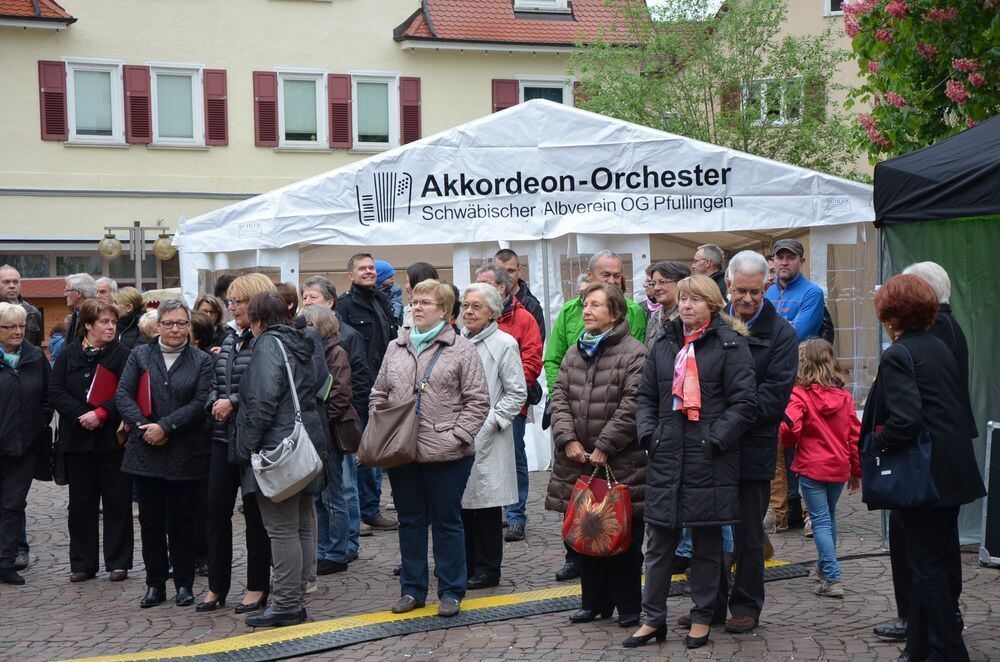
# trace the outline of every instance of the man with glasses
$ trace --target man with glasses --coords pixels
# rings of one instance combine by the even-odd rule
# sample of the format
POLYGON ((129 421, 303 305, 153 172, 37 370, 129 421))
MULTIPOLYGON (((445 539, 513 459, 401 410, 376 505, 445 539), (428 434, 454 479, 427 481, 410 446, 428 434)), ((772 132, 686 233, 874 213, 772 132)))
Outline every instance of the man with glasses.
POLYGON ((76 273, 66 277, 64 294, 66 298, 66 304, 70 311, 66 337, 67 343, 76 340, 78 330, 79 308, 85 300, 96 298, 97 292, 97 284, 93 277, 86 273, 76 273))
POLYGON ((728 301, 728 292, 725 281, 725 274, 723 270, 724 252, 719 246, 712 244, 699 246, 691 263, 691 273, 705 275, 711 277, 719 288, 724 301, 728 301))
POLYGON ((522 276, 521 267, 518 256, 515 252, 509 249, 502 249, 494 255, 494 263, 506 270, 513 283, 509 293, 514 296, 535 319, 538 325, 541 337, 544 342, 546 335, 546 326, 542 307, 537 298, 532 294, 522 276))
POLYGON ((0 268, 0 301, 4 301, 21 306, 26 311, 25 332, 25 338, 33 345, 40 348, 44 339, 42 314, 38 309, 23 299, 21 295, 21 278, 19 273, 13 266, 3 264, 0 268))

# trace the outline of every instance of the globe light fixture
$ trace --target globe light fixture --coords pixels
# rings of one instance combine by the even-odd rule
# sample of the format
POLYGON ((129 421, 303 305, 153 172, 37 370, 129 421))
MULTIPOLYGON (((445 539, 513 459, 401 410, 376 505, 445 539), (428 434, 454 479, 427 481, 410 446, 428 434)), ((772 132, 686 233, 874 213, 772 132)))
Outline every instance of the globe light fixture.
POLYGON ((115 235, 109 232, 100 241, 98 247, 98 253, 103 257, 109 260, 116 260, 122 253, 122 245, 115 235))
POLYGON ((160 233, 158 237, 154 242, 152 247, 152 251, 155 256, 161 260, 165 261, 173 258, 177 251, 173 246, 171 238, 167 233, 160 233))

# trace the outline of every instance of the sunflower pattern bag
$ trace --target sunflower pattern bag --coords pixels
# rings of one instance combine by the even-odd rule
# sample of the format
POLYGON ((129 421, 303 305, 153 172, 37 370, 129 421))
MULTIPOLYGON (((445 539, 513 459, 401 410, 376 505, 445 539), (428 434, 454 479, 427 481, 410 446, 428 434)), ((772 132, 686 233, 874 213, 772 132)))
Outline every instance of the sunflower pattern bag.
POLYGON ((581 476, 577 479, 571 494, 562 529, 563 540, 577 552, 588 556, 605 557, 618 555, 628 550, 632 540, 632 511, 629 488, 617 482, 609 466, 603 465, 607 480, 596 478, 602 467, 597 467, 590 477, 581 476))

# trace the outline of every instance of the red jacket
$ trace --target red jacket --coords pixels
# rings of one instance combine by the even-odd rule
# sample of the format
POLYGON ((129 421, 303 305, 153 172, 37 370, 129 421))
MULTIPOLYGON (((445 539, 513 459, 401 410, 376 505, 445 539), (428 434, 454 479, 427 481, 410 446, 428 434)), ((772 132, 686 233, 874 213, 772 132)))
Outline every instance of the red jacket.
POLYGON ((830 482, 846 482, 850 476, 861 477, 858 449, 860 423, 856 414, 852 397, 845 389, 812 385, 806 388, 795 386, 786 409, 786 418, 792 422, 784 421, 780 427, 780 439, 786 447, 796 447, 795 457, 791 468, 796 473, 817 481, 830 482))
MULTIPOLYGON (((497 320, 499 329, 511 335, 518 342, 526 384, 529 387, 537 381, 541 373, 542 367, 542 342, 539 327, 536 320, 516 298, 511 297, 513 304, 508 306, 497 320)), ((526 407, 522 409, 522 414, 526 412, 526 407)))

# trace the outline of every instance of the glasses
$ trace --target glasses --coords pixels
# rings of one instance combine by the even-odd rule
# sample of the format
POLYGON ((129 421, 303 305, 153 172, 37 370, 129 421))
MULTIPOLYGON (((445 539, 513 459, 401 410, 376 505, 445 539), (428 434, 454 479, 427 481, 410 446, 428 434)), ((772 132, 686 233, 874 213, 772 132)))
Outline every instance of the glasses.
POLYGON ((675 280, 665 280, 660 279, 654 280, 649 281, 649 285, 655 287, 659 286, 663 286, 678 282, 675 280))
POLYGON ((436 301, 427 299, 416 299, 411 301, 411 307, 416 308, 432 308, 438 306, 438 304, 436 301))
POLYGON ((464 311, 470 309, 476 312, 480 312, 488 307, 480 303, 462 303, 459 308, 464 311))
POLYGON ((81 290, 71 289, 68 289, 64 290, 64 295, 67 295, 74 292, 78 292, 81 290))
POLYGON ((0 325, 0 329, 7 331, 14 330, 22 330, 22 331, 26 328, 26 324, 13 324, 11 325, 0 325))
POLYGON ((247 302, 247 300, 237 299, 225 299, 225 303, 227 307, 237 307, 247 302))
POLYGON ((184 320, 178 321, 160 321, 159 324, 164 328, 170 330, 176 327, 181 330, 188 328, 190 325, 190 321, 184 320))
POLYGON ((733 288, 733 293, 738 296, 742 297, 745 296, 749 296, 752 298, 758 298, 764 293, 764 289, 753 289, 737 288, 733 288))

